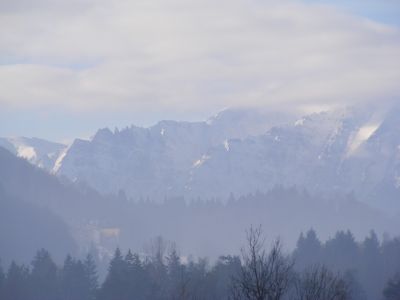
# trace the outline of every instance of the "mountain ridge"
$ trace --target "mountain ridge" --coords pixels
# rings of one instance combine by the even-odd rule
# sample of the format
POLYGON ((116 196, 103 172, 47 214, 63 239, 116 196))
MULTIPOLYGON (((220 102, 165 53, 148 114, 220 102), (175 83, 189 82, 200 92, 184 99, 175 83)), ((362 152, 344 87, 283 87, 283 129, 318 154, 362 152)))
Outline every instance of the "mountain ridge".
POLYGON ((67 148, 63 148, 50 171, 73 181, 85 182, 102 193, 116 194, 123 190, 130 199, 149 198, 160 202, 166 197, 184 196, 188 199, 205 198, 227 199, 232 192, 238 196, 259 190, 265 192, 277 185, 303 187, 312 192, 330 193, 339 192, 343 194, 353 193, 361 200, 386 211, 400 210, 398 198, 400 194, 400 122, 396 108, 384 114, 371 109, 343 108, 324 112, 308 114, 302 117, 282 116, 273 112, 259 112, 255 110, 225 110, 203 122, 161 121, 148 128, 132 126, 112 131, 107 128, 99 129, 90 140, 77 139, 67 148))

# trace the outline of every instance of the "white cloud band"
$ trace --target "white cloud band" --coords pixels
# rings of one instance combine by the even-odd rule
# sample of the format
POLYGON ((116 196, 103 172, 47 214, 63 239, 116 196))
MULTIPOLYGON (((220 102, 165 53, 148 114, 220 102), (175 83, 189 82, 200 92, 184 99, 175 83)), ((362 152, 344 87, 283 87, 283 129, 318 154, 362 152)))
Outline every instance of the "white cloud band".
POLYGON ((53 106, 75 111, 100 110, 155 110, 170 109, 194 111, 206 106, 215 108, 239 105, 322 105, 398 98, 400 92, 400 30, 340 12, 331 7, 314 5, 291 1, 203 0, 185 1, 177 0, 129 1, 37 1, 34 7, 21 0, 0 5, 0 55, 3 59, 0 69, 0 105, 13 107, 53 106))

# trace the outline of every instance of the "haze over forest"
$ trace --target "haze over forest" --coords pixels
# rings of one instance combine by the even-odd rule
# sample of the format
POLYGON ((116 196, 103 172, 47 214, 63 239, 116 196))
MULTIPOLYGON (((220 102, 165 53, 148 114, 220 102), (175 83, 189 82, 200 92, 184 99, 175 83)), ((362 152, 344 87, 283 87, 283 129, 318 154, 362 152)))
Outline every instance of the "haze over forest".
POLYGON ((339 1, 323 0, 243 1, 120 0, 106 1, 78 0, 36 1, 15 0, 0 2, 0 300, 250 299, 339 300, 400 300, 400 4, 392 0, 339 1))

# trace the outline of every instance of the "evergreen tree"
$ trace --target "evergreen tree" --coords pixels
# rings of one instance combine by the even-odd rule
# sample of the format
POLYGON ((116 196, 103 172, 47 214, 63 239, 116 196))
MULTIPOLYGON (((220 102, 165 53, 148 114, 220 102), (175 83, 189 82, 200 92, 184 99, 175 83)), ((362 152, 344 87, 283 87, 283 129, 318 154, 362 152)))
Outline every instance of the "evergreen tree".
POLYGON ((28 283, 29 277, 29 271, 27 267, 23 266, 19 266, 14 262, 12 262, 8 270, 5 282, 4 281, 3 299, 21 300, 26 300, 30 295, 30 291, 28 283))
POLYGON ((151 241, 150 249, 150 257, 146 260, 145 265, 145 270, 149 277, 150 289, 151 294, 148 296, 152 299, 164 299, 166 293, 167 293, 166 289, 167 275, 167 269, 165 263, 165 252, 167 248, 167 243, 160 235, 151 241))
POLYGON ((86 275, 84 265, 80 260, 76 260, 68 255, 64 263, 64 265, 61 271, 61 285, 63 298, 67 300, 87 300, 89 295, 89 284, 86 275))
POLYGON ((126 263, 129 270, 132 268, 133 268, 134 262, 134 255, 131 251, 130 248, 124 258, 124 259, 126 263))
POLYGON ((30 278, 31 287, 31 295, 33 300, 54 300, 59 299, 59 289, 57 277, 57 266, 53 261, 48 251, 41 249, 37 253, 32 263, 32 270, 30 278))
POLYGON ((380 247, 380 243, 375 232, 371 231, 369 236, 365 238, 361 246, 361 254, 359 266, 358 268, 359 272, 359 277, 362 284, 365 288, 368 294, 371 299, 378 299, 381 297, 382 289, 385 283, 382 257, 380 247))
POLYGON ((312 228, 306 233, 306 237, 302 232, 300 235, 299 239, 298 239, 296 248, 293 255, 296 262, 296 269, 302 270, 311 265, 314 265, 320 262, 321 258, 321 247, 322 249, 321 243, 317 236, 316 232, 312 228))
POLYGON ((219 299, 226 299, 231 292, 231 282, 233 277, 240 273, 241 267, 241 262, 239 256, 220 256, 216 263, 207 277, 207 284, 206 289, 209 293, 206 298, 219 299))
POLYGON ((149 279, 146 275, 142 263, 138 254, 132 254, 130 249, 125 257, 125 261, 127 265, 127 280, 129 283, 129 294, 132 298, 137 299, 146 299, 146 295, 149 294, 149 279))
POLYGON ((208 271, 209 267, 208 260, 204 258, 200 258, 196 263, 190 256, 189 261, 187 265, 186 264, 187 275, 190 280, 189 283, 189 288, 190 294, 193 299, 210 299, 208 298, 214 299, 208 296, 213 292, 213 279, 209 279, 210 275, 208 271))
POLYGON ((181 271, 181 265, 180 258, 175 247, 172 247, 171 251, 170 252, 167 257, 167 267, 168 275, 172 278, 177 278, 179 275, 181 271))
POLYGON ((85 277, 86 287, 86 299, 89 300, 95 300, 96 298, 97 293, 98 289, 98 276, 96 264, 94 259, 92 255, 88 254, 83 264, 85 277))
POLYGON ((166 260, 167 261, 168 283, 168 293, 171 299, 187 299, 189 294, 188 288, 189 280, 186 271, 185 266, 181 264, 180 258, 177 251, 175 246, 172 246, 166 260))
POLYGON ((338 231, 333 239, 328 240, 325 244, 323 262, 328 266, 334 270, 344 272, 348 270, 353 270, 357 268, 358 264, 358 260, 360 256, 358 244, 356 242, 353 235, 350 231, 338 231))
POLYGON ((383 261, 385 276, 386 280, 387 280, 395 274, 399 272, 400 272, 400 238, 393 238, 395 239, 387 240, 385 241, 382 246, 382 251, 383 261))
POLYGON ((389 280, 385 289, 384 290, 384 295, 386 300, 396 300, 400 299, 400 274, 396 274, 395 278, 389 280))
POLYGON ((129 282, 127 281, 128 267, 126 262, 119 248, 117 248, 112 259, 110 263, 109 270, 106 278, 101 288, 99 298, 102 300, 126 300, 130 299, 129 290, 129 282))
POLYGON ((73 283, 75 280, 73 272, 74 266, 74 262, 73 258, 69 255, 67 255, 66 259, 65 259, 63 267, 61 271, 60 278, 60 284, 63 297, 61 298, 66 299, 74 299, 73 296, 74 291, 71 289, 75 288, 73 283))

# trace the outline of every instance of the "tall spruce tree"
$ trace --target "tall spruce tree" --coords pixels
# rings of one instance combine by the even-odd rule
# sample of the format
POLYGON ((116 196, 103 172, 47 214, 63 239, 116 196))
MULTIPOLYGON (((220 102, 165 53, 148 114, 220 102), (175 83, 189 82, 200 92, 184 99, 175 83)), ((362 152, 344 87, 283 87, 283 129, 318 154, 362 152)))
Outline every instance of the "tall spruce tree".
POLYGON ((296 268, 300 270, 304 269, 308 266, 318 263, 321 259, 321 252, 322 248, 321 243, 317 236, 316 232, 312 229, 310 229, 305 236, 302 232, 298 240, 296 248, 293 254, 294 258, 296 262, 296 268))
POLYGON ((110 263, 109 270, 106 278, 101 288, 99 296, 99 300, 126 300, 130 299, 129 290, 129 282, 127 281, 128 267, 126 262, 119 248, 117 248, 112 259, 110 263))
POLYGON ((86 257, 83 265, 84 269, 84 273, 86 285, 86 299, 89 300, 95 300, 98 290, 98 276, 96 264, 94 259, 92 255, 88 254, 86 257))
POLYGON ((85 267, 82 261, 74 259, 67 255, 63 268, 61 272, 61 284, 63 299, 68 300, 89 300, 89 283, 87 279, 85 271, 85 267))
POLYGON ((21 300, 31 299, 29 298, 30 294, 29 284, 28 279, 29 281, 29 270, 27 267, 18 265, 14 262, 12 262, 8 270, 5 282, 4 281, 3 299, 21 300))
POLYGON ((396 300, 400 299, 400 273, 398 273, 395 277, 389 280, 386 287, 385 286, 384 293, 383 291, 386 300, 396 300))
POLYGON ((380 246, 380 243, 375 232, 371 231, 369 236, 365 238, 365 239, 361 245, 361 251, 360 261, 358 266, 360 282, 365 288, 368 294, 371 299, 377 299, 381 298, 382 288, 385 284, 385 280, 383 272, 383 263, 380 246), (375 276, 371 276, 372 273, 375 276))
POLYGON ((130 249, 125 257, 125 261, 127 265, 128 270, 127 279, 129 283, 129 295, 134 299, 146 299, 149 292, 149 286, 148 277, 147 277, 142 263, 138 254, 133 254, 130 249))
POLYGON ((32 270, 30 278, 31 290, 31 298, 34 300, 55 300, 59 299, 59 285, 57 273, 57 267, 50 255, 48 251, 41 249, 37 253, 32 263, 32 270))

